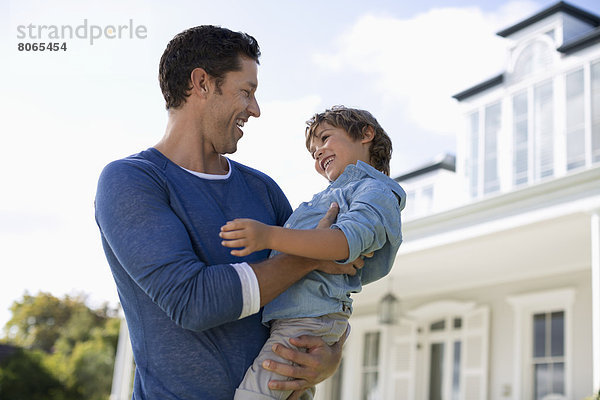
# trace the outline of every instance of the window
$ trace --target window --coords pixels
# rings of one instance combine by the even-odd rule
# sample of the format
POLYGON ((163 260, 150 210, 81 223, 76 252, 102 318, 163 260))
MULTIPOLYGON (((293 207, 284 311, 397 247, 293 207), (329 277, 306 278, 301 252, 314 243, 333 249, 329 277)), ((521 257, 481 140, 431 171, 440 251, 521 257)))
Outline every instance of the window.
POLYGON ((379 365, 379 356, 380 336, 380 332, 367 332, 364 337, 364 348, 362 367, 362 391, 361 400, 372 400, 377 399, 378 393, 379 373, 378 375, 379 365))
POLYGON ((470 123, 468 160, 467 171, 469 178, 470 197, 477 197, 479 184, 478 185, 479 174, 478 176, 479 164, 479 112, 475 112, 470 115, 469 120, 470 123))
POLYGON ((508 302, 513 306, 515 319, 514 323, 516 334, 514 348, 514 356, 518 363, 514 370, 515 394, 516 398, 541 400, 552 394, 559 398, 566 398, 566 393, 569 393, 571 384, 568 377, 572 375, 572 357, 568 352, 572 328, 569 321, 572 314, 575 295, 575 290, 571 288, 564 288, 555 290, 523 294, 509 297, 508 302))
POLYGON ((484 185, 483 192, 486 194, 499 190, 498 167, 498 137, 501 125, 501 106, 499 102, 486 107, 485 112, 484 153, 484 185))
POLYGON ((460 391, 461 373, 461 338, 462 318, 458 317, 448 317, 442 319, 431 321, 429 324, 428 334, 426 338, 429 349, 429 359, 428 396, 428 400, 440 400, 445 399, 458 400, 460 391))
POLYGON ((403 213, 403 217, 409 219, 421 217, 431 214, 433 210, 434 200, 433 202, 434 190, 433 185, 426 185, 421 187, 412 189, 407 191, 406 207, 403 213))
POLYGON ((421 197, 420 201, 422 202, 421 206, 419 207, 423 212, 423 213, 427 214, 431 213, 431 212, 433 208, 433 186, 430 185, 423 188, 421 193, 421 197))
POLYGON ((592 162, 600 162, 600 60, 599 60, 591 64, 591 105, 592 141, 591 139, 592 147, 592 162))
POLYGON ((547 67, 552 64, 553 60, 552 48, 544 41, 535 41, 524 48, 516 60, 512 75, 512 79, 516 81, 524 78, 537 72, 547 70, 547 67))
POLYGON ((585 134, 584 111, 584 85, 583 68, 566 75, 566 113, 567 171, 585 166, 585 134))
POLYGON ((415 190, 407 190, 406 193, 406 199, 405 208, 403 211, 402 217, 405 218, 409 218, 415 215, 416 215, 415 202, 416 197, 416 193, 415 190))
POLYGON ((528 107, 527 90, 513 96, 513 150, 514 154, 513 161, 513 182, 515 186, 522 184, 527 183, 529 179, 529 148, 528 107))
POLYGON ((554 175, 554 170, 553 166, 554 162, 554 118, 553 91, 552 80, 548 80, 534 87, 534 126, 536 149, 535 175, 538 179, 554 175))
POLYGON ((342 358, 339 368, 336 371, 331 377, 329 382, 329 400, 341 400, 342 388, 342 379, 343 375, 344 359, 342 358))
POLYGON ((564 311, 554 311, 556 312, 538 313, 533 315, 533 347, 532 368, 534 395, 534 400, 541 400, 550 394, 565 394, 564 329, 564 311))

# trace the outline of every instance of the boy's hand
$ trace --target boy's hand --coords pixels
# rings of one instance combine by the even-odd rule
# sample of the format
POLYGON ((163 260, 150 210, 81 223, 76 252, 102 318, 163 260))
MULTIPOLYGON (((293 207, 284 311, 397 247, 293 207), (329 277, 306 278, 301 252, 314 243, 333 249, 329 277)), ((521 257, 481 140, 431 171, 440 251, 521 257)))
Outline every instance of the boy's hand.
POLYGON ((251 219, 236 219, 226 223, 226 225, 222 226, 219 235, 223 240, 221 245, 231 248, 242 248, 238 250, 232 250, 230 254, 241 257, 245 256, 257 251, 269 248, 268 242, 270 226, 251 219))

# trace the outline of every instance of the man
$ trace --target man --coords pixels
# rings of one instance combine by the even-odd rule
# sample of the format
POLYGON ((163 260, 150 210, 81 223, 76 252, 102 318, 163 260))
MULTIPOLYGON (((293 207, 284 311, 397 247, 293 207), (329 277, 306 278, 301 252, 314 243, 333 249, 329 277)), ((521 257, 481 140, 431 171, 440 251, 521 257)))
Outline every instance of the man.
MULTIPOLYGON (((267 250, 241 258, 235 257, 220 243, 219 230, 226 221, 241 217, 252 218, 267 224, 282 225, 291 212, 291 207, 279 187, 266 175, 228 159, 222 155, 235 152, 245 124, 250 117, 259 117, 260 111, 256 98, 259 46, 252 36, 213 26, 200 26, 180 33, 169 43, 160 61, 159 79, 168 112, 166 133, 157 145, 143 152, 109 164, 100 175, 96 200, 96 217, 106 255, 112 271, 128 324, 137 368, 134 384, 134 399, 232 399, 237 386, 268 336, 268 329, 261 324, 260 308, 310 271, 317 269, 325 272, 356 274, 354 266, 320 262, 286 255, 267 259, 267 250)), ((279 346, 275 352, 298 365, 293 366, 267 361, 265 367, 294 380, 271 382, 271 389, 295 390, 295 396, 334 373, 341 356, 341 343, 330 347, 317 337, 301 337, 291 343, 308 349, 307 353, 279 346)), ((328 226, 335 218, 336 210, 332 209, 319 225, 328 226)))

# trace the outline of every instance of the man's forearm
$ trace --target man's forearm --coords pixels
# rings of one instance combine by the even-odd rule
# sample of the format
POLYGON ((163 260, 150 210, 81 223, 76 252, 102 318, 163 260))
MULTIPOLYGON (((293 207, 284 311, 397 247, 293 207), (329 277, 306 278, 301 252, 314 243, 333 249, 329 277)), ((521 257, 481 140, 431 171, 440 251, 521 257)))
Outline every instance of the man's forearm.
POLYGON ((260 306, 262 307, 279 295, 294 283, 316 268, 317 262, 311 259, 284 254, 279 254, 274 257, 268 259, 262 262, 250 264, 257 278, 260 291, 260 306))

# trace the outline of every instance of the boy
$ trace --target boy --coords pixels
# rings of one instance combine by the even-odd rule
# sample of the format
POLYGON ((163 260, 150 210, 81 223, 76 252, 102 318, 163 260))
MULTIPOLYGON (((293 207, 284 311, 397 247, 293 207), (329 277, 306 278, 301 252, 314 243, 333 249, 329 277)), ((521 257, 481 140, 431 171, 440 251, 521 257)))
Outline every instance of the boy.
MULTIPOLYGON (((374 117, 367 111, 338 106, 317 115, 307 122, 306 145, 315 161, 315 169, 332 183, 328 188, 314 196, 311 202, 301 204, 290 217, 284 227, 270 226, 251 219, 237 219, 222 226, 220 235, 224 246, 232 248, 231 254, 241 257, 263 249, 316 259, 331 260, 346 263, 365 254, 374 253, 355 276, 326 274, 313 271, 264 307, 262 323, 271 323, 271 335, 236 391, 235 399, 286 399, 291 392, 269 390, 267 385, 272 376, 260 366, 264 360, 278 358, 271 349, 276 342, 289 347, 288 338, 308 334, 321 336, 326 343, 335 343, 346 331, 352 308, 350 294, 361 291, 361 286, 383 277, 390 271, 397 251, 402 241, 400 213, 405 203, 405 191, 389 176, 389 161, 391 157, 391 141, 374 117), (339 205, 340 211, 335 224, 329 229, 314 228, 326 209, 333 201, 339 205)), ((306 392, 302 399, 312 399, 312 393, 306 392)))

